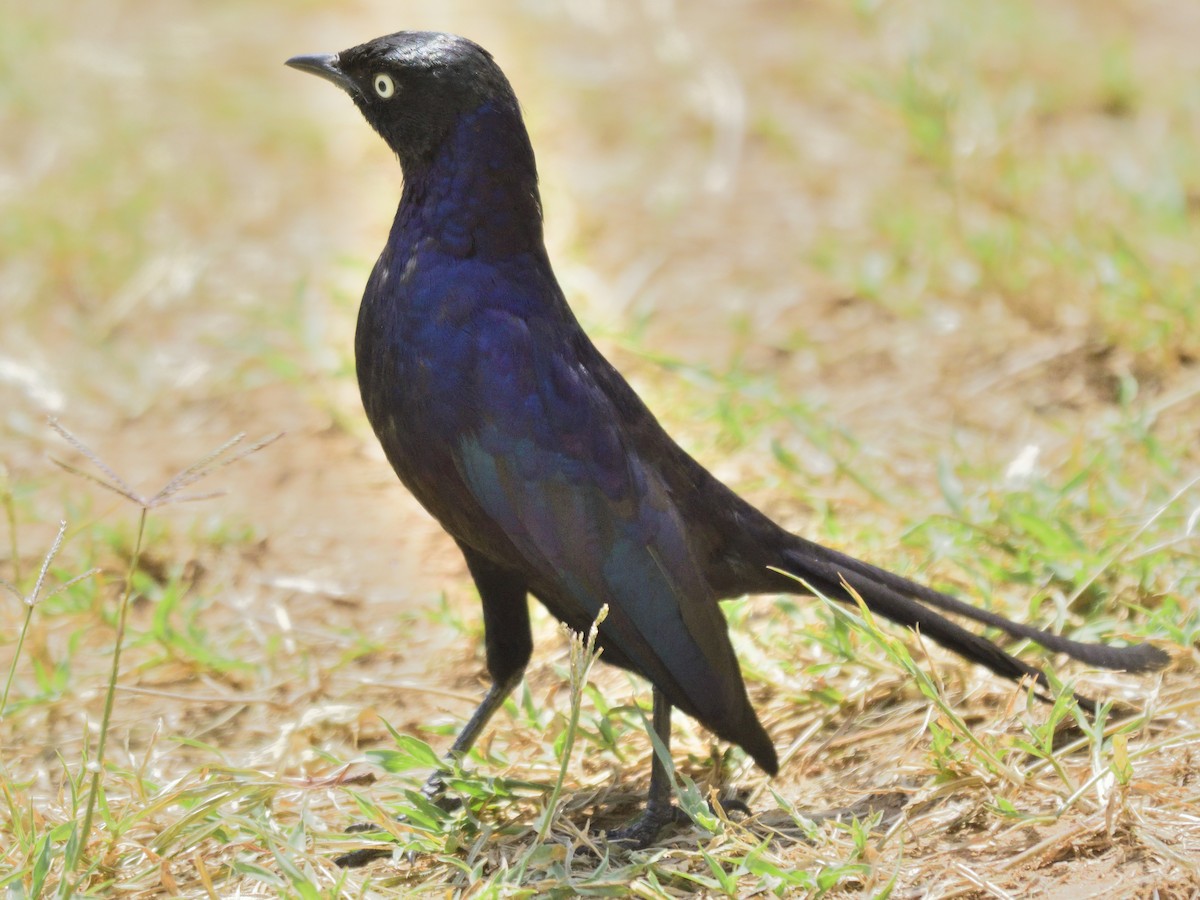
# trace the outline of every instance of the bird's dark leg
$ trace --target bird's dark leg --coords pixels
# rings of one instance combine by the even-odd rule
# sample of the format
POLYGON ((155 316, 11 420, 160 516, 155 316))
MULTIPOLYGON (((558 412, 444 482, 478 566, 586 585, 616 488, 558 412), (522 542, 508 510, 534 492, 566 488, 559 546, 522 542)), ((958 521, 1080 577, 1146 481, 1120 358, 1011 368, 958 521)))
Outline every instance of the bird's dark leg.
MULTIPOLYGON (((471 748, 476 740, 496 711, 501 707, 523 676, 523 669, 510 674, 504 682, 493 682, 482 701, 462 729, 445 757, 449 761, 454 761, 462 758, 471 748)), ((444 797, 445 787, 442 771, 435 771, 425 782, 422 791, 427 798, 446 808, 454 808, 455 802, 447 803, 444 797)))
MULTIPOLYGON (((670 824, 689 821, 687 815, 672 803, 672 791, 671 774, 665 762, 658 753, 652 751, 652 767, 650 784, 646 806, 642 813, 628 824, 607 834, 608 841, 630 849, 642 849, 652 844, 663 828, 670 824)), ((669 756, 671 732, 671 705, 662 692, 653 688, 652 728, 669 756)))
MULTIPOLYGON (((462 729, 447 755, 449 759, 458 759, 467 753, 492 717, 520 681, 532 652, 532 638, 525 584, 518 576, 506 569, 499 567, 467 546, 459 544, 481 597, 484 622, 487 665, 492 684, 483 700, 462 729)), ((444 791, 443 772, 434 772, 424 785, 423 792, 432 800, 439 802, 444 791)))
MULTIPOLYGON (((492 683, 483 700, 464 726, 447 754, 448 760, 458 760, 467 753, 494 714, 521 680, 532 651, 532 638, 525 584, 521 579, 460 544, 481 598, 484 618, 487 665, 492 683)), ((421 789, 428 799, 445 809, 454 809, 459 801, 445 796, 444 771, 434 771, 421 789)), ((391 856, 391 851, 383 848, 367 848, 338 857, 335 861, 341 867, 357 867, 379 858, 391 856)), ((376 824, 362 823, 350 827, 346 831, 359 833, 378 830, 376 824)), ((669 727, 669 706, 667 712, 669 727)))

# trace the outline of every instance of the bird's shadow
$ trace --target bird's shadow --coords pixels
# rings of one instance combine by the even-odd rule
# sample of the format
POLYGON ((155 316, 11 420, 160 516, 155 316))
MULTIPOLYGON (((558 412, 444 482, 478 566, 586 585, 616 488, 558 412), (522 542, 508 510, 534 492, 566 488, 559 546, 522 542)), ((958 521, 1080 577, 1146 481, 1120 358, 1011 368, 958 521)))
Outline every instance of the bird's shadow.
MULTIPOLYGON (((872 832, 886 831, 899 820, 909 801, 909 793, 898 791, 873 793, 849 805, 817 811, 801 813, 801 819, 784 809, 776 808, 756 813, 745 803, 745 793, 727 789, 718 799, 714 814, 763 839, 813 843, 812 827, 833 822, 872 821, 872 832)), ((627 798, 606 796, 602 805, 595 798, 563 812, 570 821, 579 823, 579 833, 588 835, 589 840, 576 846, 575 859, 599 859, 612 852, 624 853, 634 849, 605 841, 605 835, 625 825, 639 810, 639 795, 630 794, 627 798)), ((335 864, 343 868, 359 868, 377 860, 393 858, 396 844, 389 843, 358 848, 335 858, 335 864)), ((677 841, 688 841, 688 835, 704 830, 681 813, 677 822, 661 835, 654 845, 665 846, 677 841)), ((348 827, 345 833, 384 834, 378 826, 362 823, 348 827)), ((405 855, 409 864, 416 862, 416 854, 411 852, 405 855)))

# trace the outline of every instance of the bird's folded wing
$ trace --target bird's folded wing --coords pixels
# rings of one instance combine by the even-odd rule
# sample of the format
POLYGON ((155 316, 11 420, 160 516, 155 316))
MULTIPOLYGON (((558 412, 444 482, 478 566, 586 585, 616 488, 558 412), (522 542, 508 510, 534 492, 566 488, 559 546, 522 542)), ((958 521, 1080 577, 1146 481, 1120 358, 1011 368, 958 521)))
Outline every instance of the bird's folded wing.
POLYGON ((602 642, 615 647, 674 704, 720 733, 740 725, 749 707, 722 613, 687 544, 685 526, 660 477, 637 456, 620 430, 621 417, 573 353, 560 353, 561 336, 538 335, 538 326, 516 317, 496 315, 477 335, 477 372, 487 381, 476 426, 454 449, 460 474, 482 509, 500 526, 537 578, 532 580, 550 608, 576 628, 586 628, 606 603, 610 612, 601 628, 602 642))

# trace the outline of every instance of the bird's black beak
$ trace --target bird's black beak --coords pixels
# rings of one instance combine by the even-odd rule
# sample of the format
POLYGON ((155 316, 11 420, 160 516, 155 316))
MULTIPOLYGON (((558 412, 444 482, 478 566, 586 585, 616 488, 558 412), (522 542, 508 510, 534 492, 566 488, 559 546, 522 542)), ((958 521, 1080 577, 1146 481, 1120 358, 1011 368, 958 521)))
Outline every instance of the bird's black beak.
POLYGON ((338 56, 334 54, 297 55, 285 61, 287 66, 316 75, 331 82, 349 93, 353 96, 359 94, 359 89, 355 82, 343 72, 338 63, 338 56))

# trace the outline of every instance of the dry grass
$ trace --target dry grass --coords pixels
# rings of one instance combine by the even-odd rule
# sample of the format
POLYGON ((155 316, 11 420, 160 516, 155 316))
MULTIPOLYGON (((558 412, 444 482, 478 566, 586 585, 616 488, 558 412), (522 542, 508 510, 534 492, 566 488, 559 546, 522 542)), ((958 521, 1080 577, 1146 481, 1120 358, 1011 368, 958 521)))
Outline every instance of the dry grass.
POLYGON ((657 3, 431 7, 373 3, 339 11, 262 2, 232 6, 71 8, 46 3, 8 14, 0 39, 0 204, 0 438, 1 574, 16 594, 0 604, 0 670, 7 672, 0 730, 0 882, 11 895, 240 896, 846 894, 906 896, 1193 897, 1200 891, 1200 681, 1196 678, 1200 256, 1200 64, 1193 50, 1200 14, 1188 0, 1025 3, 751 3, 734 12, 657 3), (454 549, 396 484, 361 417, 349 359, 355 304, 399 193, 397 167, 345 99, 281 66, 292 53, 336 49, 402 26, 467 32, 495 51, 522 96, 539 156, 555 267, 582 318, 688 448, 789 527, 1026 618, 1089 637, 1154 639, 1177 661, 1160 677, 1058 671, 1083 691, 1119 702, 1093 722, 1065 698, 1052 708, 889 629, 882 633, 817 601, 756 597, 727 609, 754 699, 786 762, 773 782, 678 715, 674 734, 682 800, 709 828, 676 832, 647 853, 607 855, 591 834, 634 811, 649 775, 643 686, 601 666, 572 690, 569 644, 543 614, 527 682, 452 781, 469 802, 451 815, 424 806, 413 789, 482 693, 477 602, 454 549), (341 829, 366 817, 396 833, 398 860, 346 875, 329 861, 359 840, 341 829), (235 433, 286 437, 217 473, 188 468, 235 433), (223 496, 159 509, 152 490, 183 469, 223 496), (702 804, 710 792, 740 792, 758 815, 714 819, 702 804), (81 455, 45 424, 54 415, 95 452, 81 455), (50 464, 49 456, 102 476, 117 494, 50 464))

